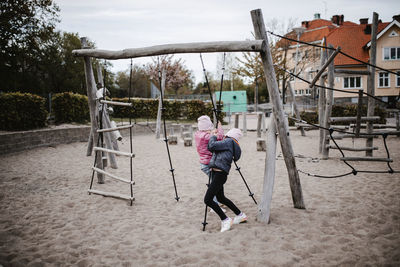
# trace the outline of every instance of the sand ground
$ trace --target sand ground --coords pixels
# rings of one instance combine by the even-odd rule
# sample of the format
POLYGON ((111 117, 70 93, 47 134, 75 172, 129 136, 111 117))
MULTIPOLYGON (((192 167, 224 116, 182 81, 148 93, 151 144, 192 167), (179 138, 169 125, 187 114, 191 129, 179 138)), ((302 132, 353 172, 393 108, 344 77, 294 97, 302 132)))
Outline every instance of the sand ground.
MULTIPOLYGON (((86 194, 90 181, 93 157, 85 157, 86 143, 76 143, 36 149, 13 154, 0 156, 0 264, 4 266, 338 266, 400 266, 400 174, 377 174, 361 173, 336 179, 322 179, 300 174, 306 210, 293 209, 286 168, 282 157, 278 155, 276 177, 271 209, 271 224, 260 223, 256 219, 258 209, 250 197, 237 171, 231 170, 225 189, 226 195, 250 217, 248 223, 234 226, 231 231, 220 233, 220 221, 215 213, 209 213, 206 231, 202 231, 204 209, 203 198, 206 188, 207 177, 200 171, 195 147, 184 147, 181 141, 170 149, 180 201, 176 202, 165 144, 151 135, 134 136, 133 145, 135 156, 133 163, 135 201, 131 207, 125 200, 86 194)), ((331 151, 331 160, 318 160, 318 131, 308 131, 306 137, 301 137, 299 131, 290 131, 298 168, 306 172, 329 175, 344 173, 351 170, 338 159, 340 155, 338 151, 331 151)), ((241 139, 242 157, 238 163, 258 202, 261 198, 265 161, 265 152, 256 152, 256 132, 249 132, 241 139)), ((108 179, 104 185, 94 183, 94 189, 130 194, 129 185, 108 179)), ((394 169, 400 170, 400 137, 389 137, 388 141, 394 169)), ((119 169, 108 171, 129 178, 129 159, 118 156, 119 169)), ((386 163, 364 163, 353 164, 360 170, 387 170, 386 163)), ((375 154, 382 157, 386 156, 381 139, 375 139, 374 143, 380 148, 375 154)), ((125 151, 129 151, 129 141, 125 138, 120 148, 125 151)), ((353 146, 351 138, 338 141, 345 146, 353 146)), ((356 140, 355 146, 365 146, 365 140, 356 140)), ((229 217, 234 215, 228 210, 229 217)))

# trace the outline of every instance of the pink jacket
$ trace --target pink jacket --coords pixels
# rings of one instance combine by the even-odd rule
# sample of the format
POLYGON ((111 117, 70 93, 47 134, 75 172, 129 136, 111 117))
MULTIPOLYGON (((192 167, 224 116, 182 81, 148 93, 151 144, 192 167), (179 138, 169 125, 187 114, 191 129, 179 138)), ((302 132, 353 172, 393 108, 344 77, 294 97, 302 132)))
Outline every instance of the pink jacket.
MULTIPOLYGON (((211 159, 212 155, 212 154, 207 148, 209 140, 210 140, 211 134, 206 131, 197 131, 195 134, 195 140, 197 151, 199 155, 200 159, 200 163, 208 165, 211 159)), ((221 126, 219 126, 218 129, 217 140, 222 140, 224 136, 224 132, 221 126)))

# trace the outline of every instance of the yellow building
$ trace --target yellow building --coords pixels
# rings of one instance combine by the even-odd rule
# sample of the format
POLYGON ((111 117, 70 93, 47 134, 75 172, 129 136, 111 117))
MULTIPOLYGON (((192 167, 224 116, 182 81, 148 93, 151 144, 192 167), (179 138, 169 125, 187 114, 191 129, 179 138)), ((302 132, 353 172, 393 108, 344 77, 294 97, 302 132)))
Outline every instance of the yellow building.
MULTIPOLYGON (((313 21, 302 21, 302 28, 298 28, 285 36, 295 39, 298 37, 300 41, 317 44, 322 44, 324 38, 326 38, 327 44, 332 44, 335 48, 340 46, 342 51, 364 62, 368 62, 370 56, 371 24, 368 23, 368 19, 361 19, 359 24, 347 21, 344 21, 344 17, 336 15, 332 17, 331 21, 320 19, 318 14, 313 21)), ((393 16, 393 22, 379 22, 378 24, 376 65, 385 69, 399 73, 399 75, 396 75, 376 69, 375 84, 375 95, 386 101, 394 102, 399 100, 398 97, 400 92, 400 15, 393 16)), ((347 103, 351 102, 356 103, 358 100, 358 90, 362 89, 367 93, 367 75, 352 75, 339 73, 340 69, 353 70, 367 70, 367 65, 347 57, 341 54, 336 56, 334 63, 336 72, 334 88, 345 90, 355 94, 334 91, 335 103, 347 103)), ((315 74, 320 68, 320 61, 321 49, 305 45, 290 42, 288 46, 287 57, 287 69, 293 72, 296 70, 301 78, 311 81, 315 74), (296 63, 296 55, 298 55, 297 64, 296 63)), ((307 83, 298 79, 292 80, 291 83, 294 88, 297 100, 316 99, 317 95, 312 93, 307 83)))

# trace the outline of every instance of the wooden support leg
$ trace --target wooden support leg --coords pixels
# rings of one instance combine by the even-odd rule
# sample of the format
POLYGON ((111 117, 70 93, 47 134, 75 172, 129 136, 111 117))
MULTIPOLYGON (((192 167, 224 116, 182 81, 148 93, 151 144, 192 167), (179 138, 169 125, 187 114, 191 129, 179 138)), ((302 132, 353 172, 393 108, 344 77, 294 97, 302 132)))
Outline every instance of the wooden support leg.
POLYGON ((294 156, 292 145, 289 136, 289 130, 285 121, 286 120, 280 96, 271 54, 262 13, 260 9, 251 11, 251 13, 256 39, 260 39, 264 40, 264 45, 260 54, 262 61, 271 103, 273 104, 273 112, 277 125, 281 147, 287 169, 288 170, 289 180, 294 206, 296 208, 304 209, 305 208, 299 176, 294 156))
POLYGON ((271 203, 274 184, 275 175, 276 159, 276 153, 277 141, 275 119, 272 114, 269 125, 267 135, 267 146, 265 164, 264 175, 263 192, 261 197, 261 201, 259 206, 258 219, 259 221, 267 223, 269 222, 270 214, 270 207, 271 203))

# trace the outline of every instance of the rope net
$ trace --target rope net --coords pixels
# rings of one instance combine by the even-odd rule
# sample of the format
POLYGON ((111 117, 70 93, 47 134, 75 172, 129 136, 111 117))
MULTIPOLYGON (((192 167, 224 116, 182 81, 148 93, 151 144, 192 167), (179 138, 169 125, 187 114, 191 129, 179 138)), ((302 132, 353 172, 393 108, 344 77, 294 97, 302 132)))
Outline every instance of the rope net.
MULTIPOLYGON (((350 175, 357 175, 357 173, 400 173, 400 171, 394 170, 391 166, 389 161, 390 157, 390 153, 387 144, 386 139, 388 135, 395 134, 393 133, 364 133, 361 135, 368 136, 382 136, 385 149, 387 156, 388 161, 387 162, 388 170, 383 171, 379 170, 375 171, 365 170, 358 170, 348 162, 344 159, 343 161, 352 171, 337 175, 323 175, 313 174, 299 170, 298 171, 306 175, 321 178, 338 178, 350 175)), ((319 125, 308 122, 294 117, 289 117, 292 119, 299 122, 321 129, 323 129, 329 132, 330 138, 343 157, 346 158, 342 148, 338 144, 335 139, 332 133, 336 131, 345 134, 354 135, 353 139, 357 135, 353 132, 337 129, 323 127, 319 125)), ((336 49, 332 47, 310 43, 298 40, 277 34, 267 30, 267 33, 286 40, 310 46, 336 51, 336 49)), ((358 59, 340 50, 339 49, 339 53, 358 62, 378 69, 398 76, 400 74, 392 71, 358 59)), ((308 84, 311 84, 311 82, 303 78, 298 75, 280 67, 276 64, 273 65, 281 70, 298 79, 308 84)), ((346 90, 329 87, 315 84, 314 86, 322 89, 346 93, 354 94, 355 93, 346 90)), ((388 106, 391 104, 377 97, 366 92, 362 91, 362 94, 366 96, 374 99, 388 106)), ((398 97, 400 99, 400 92, 398 97)))

